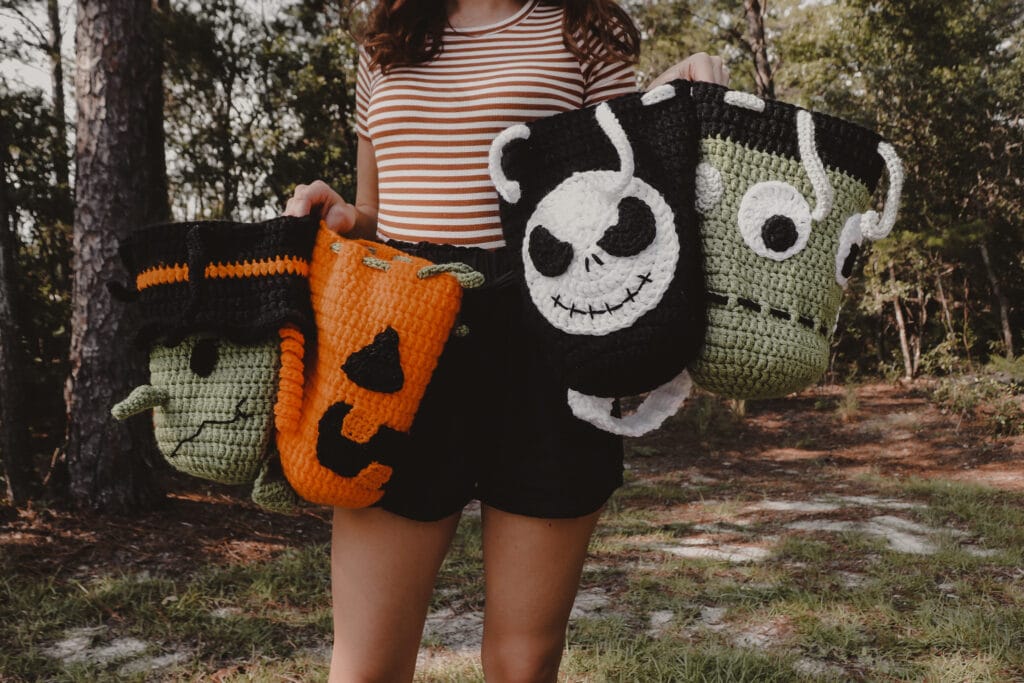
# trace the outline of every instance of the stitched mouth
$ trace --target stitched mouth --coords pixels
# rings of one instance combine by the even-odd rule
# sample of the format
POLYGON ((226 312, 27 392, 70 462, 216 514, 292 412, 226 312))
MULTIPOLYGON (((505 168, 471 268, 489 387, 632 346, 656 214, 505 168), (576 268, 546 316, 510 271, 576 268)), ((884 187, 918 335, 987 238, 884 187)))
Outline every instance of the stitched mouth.
POLYGON ((813 318, 805 315, 795 315, 790 312, 771 306, 767 303, 759 302, 743 297, 738 297, 733 300, 728 295, 712 292, 708 292, 708 301, 733 309, 742 308, 760 314, 767 311, 773 318, 795 323, 825 338, 829 337, 827 328, 822 324, 817 324, 813 318))
POLYGON ((241 408, 247 399, 243 397, 239 400, 234 409, 234 416, 226 420, 206 420, 202 421, 194 433, 190 436, 183 439, 177 444, 172 452, 165 457, 170 458, 175 457, 182 446, 196 439, 208 425, 222 425, 231 424, 240 420, 252 417, 253 413, 242 412, 241 408))
POLYGON ((617 304, 611 305, 606 302, 603 309, 599 308, 596 309, 589 303, 586 310, 578 308, 571 302, 568 306, 563 302, 560 295, 552 296, 551 298, 555 307, 569 311, 571 318, 578 314, 583 315, 587 315, 591 318, 602 315, 614 313, 620 309, 626 304, 635 300, 636 297, 645 286, 647 284, 652 282, 649 271, 648 273, 637 276, 640 281, 636 289, 632 290, 628 285, 626 288, 626 296, 617 304))

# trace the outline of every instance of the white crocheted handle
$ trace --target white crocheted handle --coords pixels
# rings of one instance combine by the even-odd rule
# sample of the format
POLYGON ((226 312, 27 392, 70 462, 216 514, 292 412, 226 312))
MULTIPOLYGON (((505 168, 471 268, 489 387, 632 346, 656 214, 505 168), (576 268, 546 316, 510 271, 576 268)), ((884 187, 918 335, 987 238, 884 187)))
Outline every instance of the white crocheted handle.
POLYGON ((586 395, 572 389, 568 389, 568 403, 575 416, 609 433, 632 437, 641 436, 660 427, 664 420, 676 413, 690 393, 692 384, 689 374, 684 370, 678 376, 649 393, 634 413, 621 418, 611 416, 613 399, 586 395))
POLYGON ((877 151, 884 161, 888 176, 888 188, 883 210, 881 214, 871 210, 864 213, 861 220, 861 229, 863 236, 873 241, 884 238, 890 233, 896 221, 900 203, 904 177, 904 172, 902 162, 891 145, 886 142, 880 142, 877 151))

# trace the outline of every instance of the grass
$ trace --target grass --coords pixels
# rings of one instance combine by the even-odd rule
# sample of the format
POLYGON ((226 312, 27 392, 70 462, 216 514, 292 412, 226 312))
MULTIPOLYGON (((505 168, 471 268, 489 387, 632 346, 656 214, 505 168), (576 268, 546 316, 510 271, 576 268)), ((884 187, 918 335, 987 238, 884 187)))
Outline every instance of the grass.
MULTIPOLYGON (((961 483, 864 475, 858 482, 874 494, 923 504, 913 510, 879 511, 967 534, 939 533, 935 555, 895 553, 883 539, 861 533, 788 532, 780 521, 734 532, 780 536, 767 561, 745 564, 681 559, 658 549, 695 533, 688 522, 654 523, 675 507, 700 499, 699 489, 683 488, 669 479, 634 480, 614 496, 593 540, 583 588, 601 587, 611 599, 607 608, 571 623, 562 672, 565 681, 801 681, 842 680, 1015 681, 1024 669, 1024 497, 961 483), (769 624, 785 625, 766 647, 743 646, 740 636, 769 624), (658 637, 650 633, 652 614, 668 612, 673 615, 658 637), (1000 551, 982 558, 965 550, 966 543, 1000 551)), ((183 652, 188 659, 159 672, 159 680, 195 680, 217 674, 222 681, 322 680, 326 677, 330 629, 327 548, 321 544, 285 551, 271 560, 243 564, 198 566, 184 575, 164 576, 110 572, 88 579, 40 577, 0 564, 0 680, 62 681, 145 680, 154 674, 124 670, 126 660, 61 663, 47 652, 78 629, 93 628, 94 649, 137 639, 150 657, 183 652)), ((451 551, 441 570, 432 608, 483 609, 480 519, 464 516, 451 551)), ((441 640, 432 640, 436 655, 417 681, 482 681, 476 653, 447 657, 441 640)), ((726 518, 737 511, 742 491, 716 491, 715 516, 726 518)))

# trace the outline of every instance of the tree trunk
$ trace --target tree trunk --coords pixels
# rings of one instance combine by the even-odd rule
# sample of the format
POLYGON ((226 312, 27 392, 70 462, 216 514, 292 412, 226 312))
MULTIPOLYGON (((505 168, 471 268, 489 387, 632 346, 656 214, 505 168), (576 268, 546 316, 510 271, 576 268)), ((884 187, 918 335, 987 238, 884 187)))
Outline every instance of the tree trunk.
POLYGON ((756 89, 756 95, 774 99, 775 95, 773 76, 767 53, 764 25, 764 17, 767 11, 767 0, 744 0, 744 9, 748 27, 747 41, 754 60, 756 89))
POLYGON ((51 85, 55 129, 52 155, 57 185, 61 190, 61 205, 58 212, 58 219, 68 226, 73 219, 73 207, 71 200, 69 167, 70 163, 67 146, 67 124, 65 116, 65 101, 64 76, 61 49, 63 34, 60 22, 58 0, 47 0, 47 8, 50 31, 50 40, 47 51, 51 66, 51 85))
MULTIPOLYGON (((892 302, 900 339, 901 351, 903 356, 905 373, 905 379, 910 380, 914 377, 914 371, 911 353, 909 345, 906 325, 899 296, 898 295, 893 298, 892 302)), ((896 279, 893 267, 890 265, 889 270, 892 281, 896 283, 896 279)))
POLYGON ((76 95, 78 105, 72 311, 71 371, 67 394, 69 422, 66 454, 71 498, 77 504, 114 513, 152 507, 158 498, 147 462, 154 448, 149 421, 141 419, 118 423, 109 414, 110 407, 146 378, 146 357, 128 346, 130 335, 123 305, 112 301, 105 283, 126 278, 117 257, 117 243, 134 228, 166 217, 167 198, 162 141, 162 116, 152 110, 161 99, 159 53, 149 0, 78 0, 76 95))
POLYGON ((1002 291, 1000 284, 992 265, 986 242, 982 241, 979 246, 988 279, 998 303, 1006 359, 1012 360, 1015 355, 1014 351, 1012 330, 1010 325, 1009 314, 1010 303, 1008 299, 1002 291))
POLYGON ((0 455, 6 479, 7 497, 15 506, 21 506, 38 492, 38 477, 33 466, 27 423, 23 408, 23 372, 27 366, 21 350, 21 339, 16 314, 14 269, 17 243, 11 219, 14 207, 10 206, 7 179, 7 157, 9 144, 4 131, 0 128, 0 455))

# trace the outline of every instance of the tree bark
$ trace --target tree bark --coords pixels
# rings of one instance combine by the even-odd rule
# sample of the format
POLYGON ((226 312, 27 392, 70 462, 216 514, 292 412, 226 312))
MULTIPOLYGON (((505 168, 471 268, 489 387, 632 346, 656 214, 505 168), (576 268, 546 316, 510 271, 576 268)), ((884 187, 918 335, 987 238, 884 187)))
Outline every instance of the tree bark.
POLYGON ((66 454, 71 498, 77 505, 121 513, 153 506, 158 497, 147 462, 153 455, 154 445, 148 420, 114 421, 108 410, 146 377, 146 358, 129 347, 130 334, 123 305, 112 301, 105 283, 126 278, 117 257, 117 244, 135 227, 166 218, 167 199, 162 132, 162 115, 153 110, 162 101, 160 63, 150 0, 77 0, 76 99, 78 107, 73 262, 71 369, 66 395, 69 420, 66 454))
POLYGON ((981 240, 979 247, 988 279, 998 303, 1002 333, 1006 358, 1012 360, 1015 356, 1012 331, 1009 318, 1009 311, 1010 305, 1008 299, 1001 289, 999 281, 993 268, 986 242, 981 240))
MULTIPOLYGON (((914 378, 914 370, 911 353, 908 340, 907 328, 899 296, 897 295, 892 300, 900 340, 901 350, 903 356, 905 372, 905 379, 910 380, 914 378)), ((895 283, 896 281, 894 270, 891 264, 889 268, 891 280, 895 283)))
POLYGON ((9 141, 4 130, 0 128, 0 460, 3 464, 6 481, 7 497, 15 506, 20 506, 38 493, 39 483, 33 464, 27 423, 23 408, 24 385, 23 374, 26 367, 26 361, 21 351, 21 340, 16 309, 14 271, 17 243, 11 218, 13 211, 9 198, 7 175, 9 141))
POLYGON ((764 25, 764 17, 767 11, 767 0, 744 0, 744 10, 748 26, 747 41, 754 60, 756 91, 757 96, 775 99, 773 73, 768 59, 764 25))
POLYGON ((47 0, 47 9, 50 32, 50 40, 47 51, 51 66, 51 89, 52 93, 54 122, 53 162, 57 185, 61 190, 61 205, 58 215, 60 221, 69 225, 73 219, 73 206, 71 201, 69 159, 67 144, 67 129, 63 64, 61 51, 63 32, 60 22, 58 0, 47 0))

